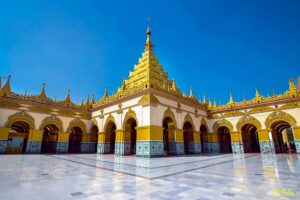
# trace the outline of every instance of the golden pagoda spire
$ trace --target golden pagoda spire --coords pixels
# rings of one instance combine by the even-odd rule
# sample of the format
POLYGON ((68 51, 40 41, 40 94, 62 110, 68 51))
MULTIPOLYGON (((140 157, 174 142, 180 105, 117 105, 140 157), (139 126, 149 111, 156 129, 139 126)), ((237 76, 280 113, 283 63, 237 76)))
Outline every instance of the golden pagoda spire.
POLYGON ((109 97, 107 87, 105 87, 104 95, 103 95, 102 99, 105 99, 109 97))
POLYGON ((261 103, 263 99, 259 92, 257 88, 256 87, 255 92, 254 103, 261 103))
POLYGON ((189 97, 191 98, 195 98, 193 92, 192 87, 190 87, 190 92, 189 97))
POLYGON ((39 99, 41 102, 45 102, 47 97, 46 95, 45 88, 46 84, 44 83, 43 82, 42 89, 39 95, 39 99))
POLYGON ((90 104, 89 95, 87 95, 87 98, 85 103, 86 109, 89 109, 90 108, 90 104))
POLYGON ((203 98, 203 104, 207 104, 206 95, 204 93, 203 98))
POLYGON ((148 16, 148 27, 146 32, 147 38, 146 36, 146 41, 145 46, 146 50, 151 50, 152 48, 151 36, 150 23, 150 19, 148 16))
POLYGON ((212 108, 212 103, 211 99, 209 99, 208 108, 212 108))
POLYGON ((291 78, 289 81, 289 95, 292 97, 296 97, 298 92, 297 93, 297 89, 295 85, 293 80, 291 78))
POLYGON ((229 104, 233 104, 234 102, 231 92, 230 90, 230 94, 228 95, 230 95, 229 100, 229 104))
POLYGON ((1 92, 1 96, 8 97, 12 96, 11 95, 11 91, 10 84, 11 76, 9 75, 7 79, 7 82, 6 83, 1 90, 3 90, 1 92))
POLYGON ((93 93, 91 103, 94 104, 95 104, 95 98, 93 93))
POLYGON ((260 97, 260 94, 257 88, 255 90, 255 97, 260 97))
POLYGON ((214 98, 213 108, 215 108, 213 109, 217 108, 216 101, 214 98))
POLYGON ((68 89, 67 95, 65 99, 65 104, 68 106, 70 106, 72 102, 71 103, 70 93, 70 89, 68 89))

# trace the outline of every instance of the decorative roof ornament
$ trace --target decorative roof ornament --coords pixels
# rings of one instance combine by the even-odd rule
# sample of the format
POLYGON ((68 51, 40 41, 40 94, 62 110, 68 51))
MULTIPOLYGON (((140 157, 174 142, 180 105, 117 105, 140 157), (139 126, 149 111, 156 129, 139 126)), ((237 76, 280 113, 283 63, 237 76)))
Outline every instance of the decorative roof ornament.
POLYGON ((213 109, 216 109, 217 108, 216 101, 214 98, 213 109))
POLYGON ((95 104, 95 98, 93 93, 92 97, 91 104, 95 104))
POLYGON ((262 103, 263 98, 262 97, 259 92, 257 88, 255 90, 255 95, 254 100, 253 98, 254 103, 262 103))
POLYGON ((43 83, 41 92, 40 92, 39 96, 39 100, 44 103, 45 103, 45 102, 47 98, 46 94, 45 89, 46 84, 44 83, 43 83))
POLYGON ((106 86, 105 89, 104 94, 102 98, 103 99, 105 99, 109 97, 108 92, 108 90, 106 86))
POLYGON ((11 97, 11 92, 12 94, 11 90, 10 85, 11 76, 9 75, 7 79, 7 80, 6 84, 2 87, 1 92, 1 96, 7 97, 11 97))
POLYGON ((150 19, 148 16, 148 27, 146 33, 147 37, 146 38, 145 49, 147 50, 151 50, 153 46, 152 47, 151 36, 150 23, 150 19))
POLYGON ((208 108, 211 109, 213 108, 211 99, 209 99, 208 108))
POLYGON ((195 99, 195 97, 193 93, 192 87, 190 87, 190 91, 189 98, 195 99))
POLYGON ((231 91, 230 93, 228 105, 230 108, 234 107, 235 103, 232 96, 231 91))
POLYGON ((91 104, 90 106, 89 94, 88 96, 87 94, 87 98, 85 104, 86 109, 90 109, 91 104))
POLYGON ((290 97, 294 97, 298 96, 298 92, 293 80, 291 78, 289 81, 289 90, 288 90, 290 97))
POLYGON ((68 89, 67 95, 64 101, 66 106, 68 106, 68 107, 72 104, 70 96, 70 89, 68 89))
POLYGON ((204 93, 203 98, 202 104, 203 102, 203 104, 207 104, 206 95, 204 93))

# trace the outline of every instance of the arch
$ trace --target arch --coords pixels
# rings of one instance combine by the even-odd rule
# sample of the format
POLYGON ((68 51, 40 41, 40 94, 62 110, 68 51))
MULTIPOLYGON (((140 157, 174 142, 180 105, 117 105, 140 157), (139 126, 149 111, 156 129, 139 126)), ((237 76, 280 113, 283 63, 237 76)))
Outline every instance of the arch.
POLYGON ((126 152, 126 154, 136 155, 136 146, 137 130, 136 132, 137 123, 136 119, 132 116, 129 116, 131 117, 127 118, 124 124, 124 133, 125 131, 124 139, 125 141, 130 143, 129 152, 126 152))
POLYGON ((220 119, 218 120, 214 123, 213 128, 214 133, 217 133, 218 129, 223 126, 227 127, 230 131, 231 133, 233 130, 233 126, 228 120, 224 119, 220 119))
POLYGON ((59 131, 63 131, 63 124, 62 120, 57 117, 58 116, 53 115, 52 116, 46 117, 42 122, 39 128, 41 130, 42 130, 48 125, 53 124, 58 127, 59 131))
POLYGON ((251 124, 255 126, 257 129, 261 129, 262 127, 261 123, 256 118, 252 116, 246 115, 245 115, 239 119, 236 126, 237 130, 241 130, 243 126, 247 124, 251 124))
POLYGON ((132 118, 135 119, 137 127, 138 125, 138 121, 136 115, 136 113, 132 110, 129 108, 130 109, 126 112, 123 122, 123 130, 125 130, 126 123, 128 119, 132 118))
POLYGON ((24 120, 17 120, 19 121, 14 121, 10 126, 10 130, 8 136, 6 148, 6 153, 25 153, 27 149, 27 145, 30 129, 30 125, 24 120))
POLYGON ((272 113, 266 118, 265 123, 265 125, 267 129, 271 129, 272 124, 276 122, 282 121, 286 122, 292 127, 296 126, 296 122, 297 123, 295 118, 291 115, 285 112, 281 111, 276 111, 272 113))
POLYGON ((260 148, 258 135, 258 131, 259 127, 250 121, 247 123, 243 123, 240 128, 239 130, 241 131, 241 137, 243 145, 244 153, 258 153, 260 152, 260 148))
POLYGON ((172 143, 176 142, 175 139, 175 132, 176 126, 175 122, 170 115, 165 115, 163 119, 162 125, 164 129, 163 130, 163 144, 165 155, 167 155, 171 153, 174 153, 174 148, 173 150, 171 146, 170 148, 170 143, 172 143))
POLYGON ((206 119, 202 118, 200 122, 200 128, 203 124, 205 126, 208 131, 208 127, 206 119))
POLYGON ((222 153, 232 153, 231 138, 230 132, 231 132, 230 128, 227 126, 223 124, 218 127, 216 131, 219 145, 219 152, 222 153))
POLYGON ((29 129, 35 129, 35 120, 31 115, 24 111, 23 111, 16 113, 8 117, 6 124, 5 122, 5 127, 9 128, 16 122, 21 121, 25 122, 29 125, 29 129))
POLYGON ((82 127, 81 126, 83 125, 79 122, 75 123, 71 126, 69 135, 68 152, 71 153, 80 153, 81 149, 80 150, 82 140, 82 136, 84 133, 84 131, 82 127))
POLYGON ((84 122, 82 120, 78 119, 76 119, 72 120, 69 124, 68 129, 67 127, 67 132, 70 133, 72 128, 77 127, 81 128, 81 129, 84 135, 85 133, 86 135, 86 126, 84 122))
POLYGON ((41 153, 55 153, 56 151, 58 137, 58 133, 60 129, 57 125, 53 123, 48 123, 50 124, 44 124, 46 125, 42 127, 43 133, 41 149, 41 153))
POLYGON ((192 117, 188 114, 186 114, 184 118, 183 124, 182 128, 186 122, 189 122, 192 126, 194 131, 195 129, 196 131, 195 127, 192 117))
POLYGON ((176 119, 174 114, 171 110, 169 106, 165 111, 163 115, 162 122, 162 126, 163 124, 165 119, 168 117, 171 119, 172 119, 172 120, 174 124, 174 128, 177 128, 177 124, 176 119))
POLYGON ((194 132, 195 130, 192 124, 189 120, 187 120, 184 122, 183 129, 183 136, 184 148, 184 152, 185 154, 189 154, 194 153, 193 150, 194 136, 194 132))
POLYGON ((106 131, 107 127, 108 126, 110 122, 114 123, 116 127, 116 122, 114 118, 110 113, 106 120, 104 127, 104 129, 102 130, 106 131))

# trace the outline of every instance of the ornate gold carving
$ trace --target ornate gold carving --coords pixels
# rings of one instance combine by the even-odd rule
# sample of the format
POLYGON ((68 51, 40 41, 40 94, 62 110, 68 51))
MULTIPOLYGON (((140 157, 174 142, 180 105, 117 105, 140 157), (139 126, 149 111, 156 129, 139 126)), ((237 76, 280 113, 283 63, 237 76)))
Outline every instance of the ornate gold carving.
POLYGON ((35 106, 31 106, 28 108, 32 111, 42 113, 49 113, 54 111, 51 109, 51 108, 43 106, 37 106, 33 105, 35 106))
POLYGON ((265 123, 267 129, 271 129, 271 127, 274 122, 283 121, 287 122, 288 123, 293 127, 294 126, 296 126, 297 122, 296 124, 296 119, 292 116, 289 114, 285 112, 280 111, 276 111, 272 113, 266 118, 265 123))
POLYGON ((217 133, 218 129, 223 126, 227 127, 230 131, 231 133, 233 130, 233 126, 228 120, 221 118, 223 119, 219 119, 214 123, 213 128, 214 133, 217 133))
POLYGON ((21 111, 21 112, 16 113, 8 117, 8 119, 5 125, 5 127, 9 128, 16 122, 21 121, 25 122, 29 125, 30 129, 35 129, 35 121, 33 117, 26 112, 25 111, 21 111))
POLYGON ((270 111, 274 110, 274 108, 267 106, 263 106, 265 107, 260 107, 254 108, 248 111, 249 114, 257 113, 270 111))
POLYGON ((39 128, 41 130, 42 130, 48 125, 53 124, 58 127, 59 131, 63 131, 63 124, 62 120, 57 117, 58 116, 53 115, 52 116, 46 117, 42 122, 39 128))
POLYGON ((68 133, 70 133, 71 129, 75 127, 78 127, 82 129, 84 135, 85 133, 86 135, 86 126, 84 122, 82 120, 78 119, 75 119, 71 121, 68 127, 67 132, 68 133))
POLYGON ((159 102, 156 96, 152 94, 147 94, 142 97, 141 98, 138 102, 138 103, 143 104, 151 105, 149 104, 155 105, 159 102))
POLYGON ((19 103, 7 100, 1 99, 0 100, 0 107, 3 108, 7 108, 16 109, 22 107, 19 103))
POLYGON ((78 114, 74 113, 76 112, 66 109, 61 109, 56 112, 59 113, 61 115, 66 116, 73 117, 78 114))
POLYGON ((237 130, 241 130, 244 125, 246 124, 250 124, 254 125, 257 129, 261 129, 262 127, 260 122, 255 118, 252 116, 246 115, 242 117, 238 120, 238 121, 236 126, 237 130))
POLYGON ((300 107, 300 101, 296 101, 298 102, 289 102, 281 106, 280 109, 284 109, 295 108, 300 107))
POLYGON ((240 111, 236 110, 238 111, 233 111, 224 113, 222 116, 223 117, 229 117, 242 115, 246 114, 244 112, 240 111))

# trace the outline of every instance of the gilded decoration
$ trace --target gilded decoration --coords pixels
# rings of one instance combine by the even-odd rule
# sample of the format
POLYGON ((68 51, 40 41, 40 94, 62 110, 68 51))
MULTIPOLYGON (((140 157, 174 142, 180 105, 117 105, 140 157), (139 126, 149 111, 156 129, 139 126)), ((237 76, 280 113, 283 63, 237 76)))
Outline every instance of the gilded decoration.
POLYGON ((300 101, 295 101, 297 102, 289 102, 281 106, 280 105, 280 109, 287 109, 300 107, 300 101))
POLYGON ((167 116, 168 117, 171 118, 174 124, 175 124, 175 128, 177 128, 177 124, 175 115, 174 114, 170 108, 169 106, 165 111, 163 115, 162 122, 163 125, 163 122, 167 116))
POLYGON ((235 116, 244 115, 245 113, 241 111, 230 111, 232 112, 227 112, 222 115, 222 117, 230 117, 235 116))
POLYGON ((73 117, 78 114, 73 111, 66 109, 60 109, 62 110, 58 110, 57 113, 59 113, 61 115, 71 117, 73 117))
POLYGON ((273 108, 268 106, 265 106, 261 107, 257 107, 250 110, 247 112, 250 114, 263 112, 272 111, 275 109, 273 108))
POLYGON ((112 122, 117 126, 116 122, 114 118, 110 113, 106 120, 104 127, 104 130, 106 130, 109 123, 112 122))
POLYGON ((219 119, 214 123, 213 128, 214 133, 217 133, 217 131, 220 127, 224 126, 228 128, 230 131, 231 133, 233 130, 233 126, 228 120, 224 119, 219 119))
POLYGON ((4 108, 17 109, 21 107, 22 107, 19 103, 7 100, 1 99, 0 97, 0 108, 4 108))
POLYGON ((67 131, 67 133, 70 133, 72 128, 77 127, 81 128, 83 132, 83 134, 86 134, 86 126, 84 122, 82 120, 78 119, 73 119, 75 120, 72 120, 69 124, 67 131))
POLYGON ((16 122, 21 121, 25 122, 29 125, 30 129, 35 129, 35 121, 33 117, 26 112, 25 111, 21 111, 21 112, 16 113, 8 117, 6 124, 5 122, 5 127, 9 128, 16 122))
POLYGON ((51 108, 43 106, 44 107, 40 106, 30 106, 29 109, 34 112, 43 113, 49 113, 54 111, 51 109, 51 108))
POLYGON ((257 129, 261 129, 262 127, 261 123, 254 117, 252 116, 246 115, 242 117, 238 120, 238 121, 236 126, 237 130, 241 130, 244 125, 246 124, 250 124, 254 125, 257 129))
POLYGON ((147 94, 142 97, 141 98, 138 102, 138 103, 143 104, 152 104, 156 105, 159 101, 155 95, 151 94, 147 94))
POLYGON ((59 131, 63 131, 63 124, 62 120, 57 117, 58 116, 53 115, 52 116, 46 117, 42 122, 39 128, 41 130, 42 130, 48 125, 52 124, 56 126, 57 126, 57 129, 58 127, 59 131))
POLYGON ((136 120, 137 127, 138 125, 138 120, 136 114, 133 110, 129 109, 126 113, 123 121, 124 130, 125 130, 125 126, 128 119, 131 118, 132 118, 136 120))
POLYGON ((183 126, 181 127, 183 127, 186 122, 189 122, 192 126, 195 131, 195 127, 192 117, 188 114, 186 114, 184 118, 183 126))
POLYGON ((265 123, 267 129, 271 129, 272 124, 275 122, 280 121, 284 121, 288 123, 289 123, 289 125, 293 127, 296 126, 297 123, 295 118, 289 114, 285 112, 280 111, 276 111, 272 113, 266 118, 265 123))

